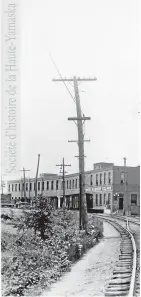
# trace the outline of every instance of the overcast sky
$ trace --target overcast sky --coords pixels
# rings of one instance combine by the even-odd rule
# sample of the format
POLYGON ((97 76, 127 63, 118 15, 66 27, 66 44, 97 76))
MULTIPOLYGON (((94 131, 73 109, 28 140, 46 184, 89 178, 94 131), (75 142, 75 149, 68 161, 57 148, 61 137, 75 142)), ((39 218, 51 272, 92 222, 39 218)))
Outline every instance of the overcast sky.
MULTIPOLYGON (((21 152, 21 166, 32 171, 26 175, 35 176, 38 152, 41 154, 40 167, 39 173, 59 173, 59 169, 55 165, 60 163, 64 156, 65 162, 72 165, 67 171, 71 173, 78 171, 78 159, 74 157, 78 152, 77 144, 67 141, 77 139, 77 128, 74 122, 68 121, 68 117, 76 116, 76 106, 62 82, 52 82, 52 78, 59 78, 58 74, 49 56, 49 51, 63 77, 73 77, 74 75, 84 77, 97 77, 97 81, 81 83, 79 87, 82 109, 85 115, 91 117, 91 121, 85 122, 85 139, 91 139, 91 143, 85 143, 85 170, 91 170, 95 162, 113 162, 118 165, 123 165, 123 157, 127 156, 127 164, 133 166, 139 165, 139 71, 139 56, 140 52, 139 43, 139 1, 129 0, 73 0, 69 1, 63 0, 21 0, 21 80, 21 140, 20 144, 21 152)), ((74 94, 73 87, 68 83, 69 90, 74 94)))

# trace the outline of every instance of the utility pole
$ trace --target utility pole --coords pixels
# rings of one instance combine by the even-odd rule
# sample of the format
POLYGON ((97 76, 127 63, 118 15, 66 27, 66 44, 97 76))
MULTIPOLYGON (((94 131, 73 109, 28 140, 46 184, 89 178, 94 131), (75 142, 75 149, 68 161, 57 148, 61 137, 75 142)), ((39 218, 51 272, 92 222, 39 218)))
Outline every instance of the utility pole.
POLYGON ((2 174, 1 177, 1 187, 2 197, 3 195, 3 188, 5 187, 5 183, 2 179, 2 174))
POLYGON ((24 189, 24 201, 26 201, 26 193, 25 180, 25 172, 26 172, 31 170, 26 170, 23 166, 23 169, 18 171, 22 171, 23 173, 24 189))
POLYGON ((124 159, 124 211, 126 215, 126 211, 128 211, 128 207, 127 194, 127 179, 126 164, 126 159, 127 161, 126 157, 122 158, 124 159))
POLYGON ((53 79, 53 81, 63 81, 64 83, 67 82, 73 82, 74 86, 75 96, 76 109, 77 113, 77 117, 68 118, 68 120, 70 120, 77 121, 78 135, 78 141, 77 141, 79 148, 79 174, 81 174, 80 185, 81 189, 80 193, 81 193, 80 201, 81 200, 82 220, 82 224, 84 229, 86 230, 87 228, 87 224, 88 220, 87 211, 86 199, 85 190, 85 180, 84 161, 84 143, 83 124, 85 120, 90 120, 90 117, 85 117, 84 115, 82 116, 81 108, 80 103, 79 93, 78 86, 78 82, 85 81, 94 81, 96 80, 95 76, 94 78, 82 78, 78 77, 77 79, 74 75, 74 77, 70 79, 64 78, 57 79, 53 79))
POLYGON ((43 185, 44 179, 43 181, 43 177, 42 175, 41 182, 41 194, 43 198, 43 185))
POLYGON ((29 179, 29 202, 30 200, 30 177, 29 179))
POLYGON ((65 173, 65 167, 72 166, 69 164, 65 164, 64 159, 63 157, 63 161, 62 164, 58 165, 55 165, 61 167, 63 171, 62 174, 63 172, 63 177, 62 175, 63 179, 63 201, 62 206, 65 202, 65 175, 66 171, 65 173))
POLYGON ((38 154, 38 157, 37 168, 35 180, 35 199, 37 199, 37 184, 38 174, 39 168, 40 158, 40 154, 38 154))

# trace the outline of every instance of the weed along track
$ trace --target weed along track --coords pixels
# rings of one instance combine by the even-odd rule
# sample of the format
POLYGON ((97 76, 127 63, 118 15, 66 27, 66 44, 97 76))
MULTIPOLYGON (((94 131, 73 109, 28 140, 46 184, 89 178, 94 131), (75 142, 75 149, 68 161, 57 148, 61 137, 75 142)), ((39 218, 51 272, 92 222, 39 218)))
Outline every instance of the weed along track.
POLYGON ((134 294, 134 292, 136 281, 136 258, 137 260, 136 253, 136 243, 134 238, 130 230, 129 229, 128 220, 126 220, 126 227, 123 227, 123 223, 121 226, 119 221, 118 222, 113 219, 102 216, 101 218, 105 220, 112 225, 119 232, 121 237, 120 248, 119 260, 116 263, 114 268, 112 277, 107 287, 105 292, 105 296, 138 296, 134 294))

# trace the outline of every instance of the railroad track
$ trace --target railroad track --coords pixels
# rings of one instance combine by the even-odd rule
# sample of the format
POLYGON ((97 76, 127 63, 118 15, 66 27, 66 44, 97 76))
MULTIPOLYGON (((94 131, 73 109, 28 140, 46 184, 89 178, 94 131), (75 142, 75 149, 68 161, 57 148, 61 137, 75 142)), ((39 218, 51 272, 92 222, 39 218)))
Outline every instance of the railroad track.
POLYGON ((140 296, 140 225, 132 222, 130 220, 129 222, 129 228, 131 231, 133 235, 134 239, 136 243, 136 275, 135 286, 134 295, 136 296, 140 296))
MULTIPOLYGON (((139 276, 137 273, 137 263, 136 242, 134 237, 132 233, 129 229, 128 219, 126 219, 126 226, 124 226, 119 223, 116 218, 114 219, 110 217, 98 215, 96 216, 98 217, 105 220, 111 224, 119 232, 121 236, 120 251, 119 260, 116 262, 112 277, 107 287, 105 292, 105 296, 110 296, 108 297, 115 296, 140 296, 139 293, 139 276)), ((132 224, 134 224, 133 221, 132 224)))

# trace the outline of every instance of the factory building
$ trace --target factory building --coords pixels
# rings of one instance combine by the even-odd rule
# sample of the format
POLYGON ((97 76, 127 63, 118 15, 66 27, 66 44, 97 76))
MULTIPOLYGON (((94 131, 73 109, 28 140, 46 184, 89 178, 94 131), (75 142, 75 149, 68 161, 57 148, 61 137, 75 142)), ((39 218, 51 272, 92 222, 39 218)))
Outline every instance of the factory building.
MULTIPOLYGON (((116 166, 112 163, 105 163, 101 162, 93 165, 93 170, 85 172, 85 189, 87 201, 87 208, 92 209, 96 212, 105 212, 109 213, 117 211, 126 212, 132 212, 139 213, 140 199, 140 166, 135 167, 123 166, 116 166)), ((37 182, 37 194, 46 196, 53 205, 57 207, 62 207, 63 185, 62 176, 55 174, 41 174, 37 182)), ((11 194, 11 198, 15 204, 19 204, 22 202, 26 202, 30 203, 34 200, 35 194, 35 178, 26 178, 25 183, 25 188, 26 198, 24 192, 24 184, 23 179, 19 180, 14 180, 8 181, 8 193, 11 194)), ((75 209, 79 209, 79 174, 77 173, 65 175, 65 204, 70 208, 75 209)))

